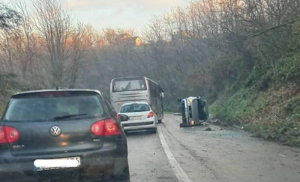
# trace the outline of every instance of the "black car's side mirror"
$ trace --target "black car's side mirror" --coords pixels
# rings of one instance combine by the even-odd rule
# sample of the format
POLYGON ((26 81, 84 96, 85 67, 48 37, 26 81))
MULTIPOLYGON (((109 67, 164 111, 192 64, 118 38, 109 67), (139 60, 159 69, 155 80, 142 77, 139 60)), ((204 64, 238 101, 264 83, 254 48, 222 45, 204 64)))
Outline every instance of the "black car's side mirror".
POLYGON ((120 120, 123 121, 128 121, 129 119, 129 117, 127 115, 123 114, 119 114, 120 120))

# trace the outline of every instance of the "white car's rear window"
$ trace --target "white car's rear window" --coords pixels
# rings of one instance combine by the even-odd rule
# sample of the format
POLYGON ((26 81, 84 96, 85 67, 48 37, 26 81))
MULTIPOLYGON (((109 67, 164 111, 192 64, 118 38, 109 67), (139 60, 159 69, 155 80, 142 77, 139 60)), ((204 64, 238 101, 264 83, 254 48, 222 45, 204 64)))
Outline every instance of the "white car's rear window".
POLYGON ((150 110, 150 108, 148 104, 132 104, 128 105, 125 105, 121 107, 120 112, 121 113, 139 112, 151 111, 150 110))

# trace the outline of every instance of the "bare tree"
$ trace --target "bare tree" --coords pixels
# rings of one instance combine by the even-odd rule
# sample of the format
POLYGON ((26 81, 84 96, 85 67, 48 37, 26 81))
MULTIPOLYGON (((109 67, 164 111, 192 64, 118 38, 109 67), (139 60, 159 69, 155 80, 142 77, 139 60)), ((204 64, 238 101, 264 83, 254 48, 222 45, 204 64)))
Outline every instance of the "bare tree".
POLYGON ((48 74, 50 77, 49 82, 49 86, 74 87, 79 73, 80 69, 82 69, 84 64, 82 62, 88 47, 91 46, 91 41, 87 33, 87 28, 79 24, 76 26, 73 25, 69 14, 64 10, 59 2, 55 0, 38 0, 34 5, 37 16, 38 14, 36 21, 37 29, 41 35, 41 40, 40 44, 44 46, 45 50, 47 51, 48 59, 46 63, 48 74))
POLYGON ((74 88, 76 84, 76 82, 79 76, 80 70, 86 68, 87 64, 87 62, 85 59, 88 55, 89 54, 91 49, 95 43, 95 34, 94 36, 95 30, 90 26, 83 26, 83 25, 79 23, 73 33, 71 37, 72 37, 71 49, 69 51, 69 64, 67 67, 66 72, 69 74, 67 75, 69 82, 69 84, 68 84, 70 88, 74 88))
POLYGON ((67 59, 67 52, 70 47, 68 43, 70 40, 72 32, 71 21, 70 16, 64 11, 59 3, 55 0, 37 0, 34 5, 37 16, 36 22, 37 28, 42 37, 41 43, 47 51, 49 57, 48 68, 50 78, 49 83, 51 87, 58 86, 66 86, 66 75, 65 75, 67 59))

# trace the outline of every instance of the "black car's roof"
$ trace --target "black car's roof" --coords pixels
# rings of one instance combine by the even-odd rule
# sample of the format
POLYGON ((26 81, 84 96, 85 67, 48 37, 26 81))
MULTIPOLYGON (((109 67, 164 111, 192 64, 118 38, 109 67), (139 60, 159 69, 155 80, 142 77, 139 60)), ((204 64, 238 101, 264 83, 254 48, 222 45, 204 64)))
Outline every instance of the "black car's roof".
POLYGON ((51 92, 56 92, 56 91, 58 92, 63 91, 78 92, 82 91, 83 92, 94 92, 99 94, 102 95, 102 94, 99 90, 85 89, 57 89, 59 90, 55 89, 46 89, 44 90, 35 90, 29 91, 19 92, 15 94, 12 95, 14 96, 18 96, 23 95, 36 93, 51 92))

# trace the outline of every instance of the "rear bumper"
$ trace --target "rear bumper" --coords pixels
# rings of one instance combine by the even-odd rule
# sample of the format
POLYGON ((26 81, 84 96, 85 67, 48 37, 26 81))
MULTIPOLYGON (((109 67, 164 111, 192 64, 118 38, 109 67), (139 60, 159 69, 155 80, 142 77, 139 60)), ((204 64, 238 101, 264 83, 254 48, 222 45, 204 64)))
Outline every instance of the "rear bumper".
POLYGON ((153 120, 146 120, 144 121, 132 121, 122 122, 122 125, 125 131, 140 130, 149 129, 153 129, 157 127, 157 122, 153 120))
POLYGON ((107 143, 99 150, 84 152, 78 152, 54 154, 49 155, 33 156, 25 156, 19 157, 13 156, 9 153, 5 153, 1 156, 0 161, 0 174, 13 173, 18 173, 22 172, 28 175, 32 176, 47 175, 54 172, 61 173, 59 172, 65 171, 80 170, 86 179, 95 180, 102 179, 106 179, 113 175, 123 174, 124 169, 128 169, 127 148, 127 143, 126 146, 126 150, 121 153, 120 147, 112 143, 107 143), (46 159, 63 158, 68 157, 81 157, 81 166, 78 168, 58 169, 46 171, 41 171, 37 172, 34 165, 34 161, 37 159, 46 159))

